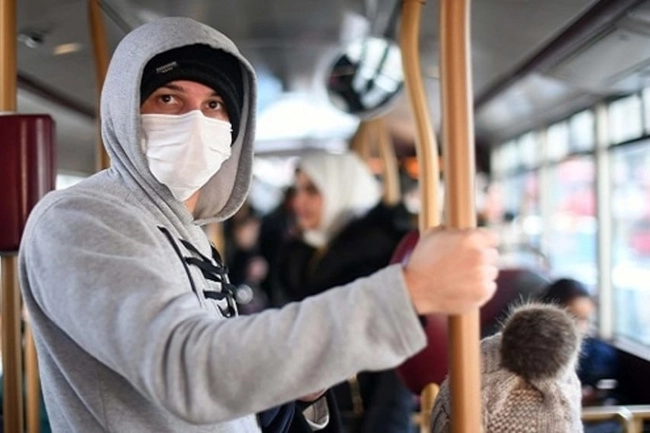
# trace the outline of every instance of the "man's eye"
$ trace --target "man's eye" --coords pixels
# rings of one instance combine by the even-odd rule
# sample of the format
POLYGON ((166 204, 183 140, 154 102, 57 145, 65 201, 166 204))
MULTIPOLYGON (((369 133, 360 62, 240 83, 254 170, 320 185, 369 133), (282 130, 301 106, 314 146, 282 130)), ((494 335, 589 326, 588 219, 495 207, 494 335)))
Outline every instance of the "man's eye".
POLYGON ((160 96, 160 101, 166 104, 170 103, 174 100, 173 99, 172 95, 166 94, 164 94, 160 96))
POLYGON ((214 100, 216 101, 211 101, 208 103, 208 107, 213 110, 216 110, 224 108, 223 107, 223 103, 220 101, 218 101, 214 100))

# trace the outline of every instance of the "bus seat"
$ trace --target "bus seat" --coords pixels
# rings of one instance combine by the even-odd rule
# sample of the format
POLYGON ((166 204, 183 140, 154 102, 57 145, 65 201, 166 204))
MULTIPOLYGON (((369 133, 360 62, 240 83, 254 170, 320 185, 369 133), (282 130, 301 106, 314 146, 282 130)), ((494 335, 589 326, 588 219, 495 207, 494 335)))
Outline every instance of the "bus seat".
POLYGON ((548 281, 541 272, 525 268, 500 268, 496 281, 497 289, 494 295, 481 309, 480 313, 481 335, 483 337, 490 335, 498 331, 501 322, 505 317, 510 308, 521 303, 539 298, 543 289, 548 283, 548 281))
MULTIPOLYGON (((447 315, 428 315, 421 318, 427 339, 427 345, 423 350, 400 365, 397 370, 400 377, 411 391, 416 394, 421 394, 425 387, 430 383, 440 384, 446 376, 448 371, 447 324, 447 315)), ((486 336, 498 331, 500 320, 504 318, 509 309, 513 306, 536 297, 548 281, 541 272, 525 268, 505 268, 500 270, 496 281, 497 289, 493 297, 481 308, 480 315, 481 335, 486 336)), ((390 263, 405 263, 416 243, 418 238, 418 231, 411 231, 402 240, 396 249, 390 263)))
POLYGON ((409 390, 415 394, 421 394, 424 388, 430 383, 441 384, 448 372, 447 326, 447 317, 442 315, 430 315, 423 318, 424 324, 424 328, 427 339, 427 346, 420 352, 414 356, 408 359, 397 368, 398 374, 409 390))

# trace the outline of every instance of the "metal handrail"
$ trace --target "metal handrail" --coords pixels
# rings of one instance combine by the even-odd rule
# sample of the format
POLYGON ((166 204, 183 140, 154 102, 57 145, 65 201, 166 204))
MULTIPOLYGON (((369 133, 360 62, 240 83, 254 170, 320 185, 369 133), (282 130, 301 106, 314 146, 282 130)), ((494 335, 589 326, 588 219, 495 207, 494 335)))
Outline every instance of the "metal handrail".
MULTIPOLYGON (((440 57, 444 158, 447 187, 445 225, 451 228, 463 229, 477 227, 473 193, 474 147, 470 56, 469 13, 470 0, 441 0, 440 4, 440 57)), ((402 21, 400 32, 400 41, 406 89, 416 122, 416 148, 422 176, 420 184, 422 204, 419 220, 420 232, 440 224, 440 213, 437 207, 439 169, 435 139, 428 111, 420 66, 418 45, 420 13, 424 0, 403 0, 402 21)), ((452 433, 474 433, 481 430, 479 327, 479 311, 477 309, 462 315, 450 316, 449 322, 450 365, 455 366, 450 370, 452 433)))
POLYGON ((643 424, 645 420, 650 420, 650 405, 627 405, 623 406, 601 406, 584 408, 582 412, 582 420, 587 422, 598 421, 615 420, 619 422, 623 428, 623 433, 643 433, 643 424))
POLYGON ((384 190, 383 201, 390 206, 398 204, 401 198, 399 175, 398 165, 394 146, 391 141, 389 133, 384 121, 381 117, 372 121, 372 125, 374 129, 375 137, 375 143, 378 149, 379 154, 383 164, 383 184, 384 190))
MULTIPOLYGON (((24 424, 23 419, 24 414, 22 376, 21 315, 21 302, 17 279, 17 259, 15 254, 8 254, 0 257, 2 299, 1 306, 2 326, 1 333, 3 376, 2 383, 4 393, 3 404, 4 419, 3 423, 4 431, 11 432, 22 432, 24 424)), ((0 0, 0 113, 14 113, 17 108, 17 77, 16 0, 0 0)))
MULTIPOLYGON (((106 75, 110 58, 101 9, 100 0, 89 0, 88 5, 88 9, 92 47, 93 56, 95 63, 96 82, 97 94, 97 101, 99 101, 106 75)), ((98 123, 97 161, 98 171, 110 167, 110 159, 102 143, 101 132, 101 125, 98 123)))
MULTIPOLYGON (((476 227, 475 188, 474 122, 472 100, 470 17, 470 0, 440 0, 440 86, 441 90, 444 176, 446 188, 445 201, 445 227, 463 229, 476 227)), ((479 308, 462 314, 450 316, 448 333, 449 355, 449 381, 451 392, 452 433, 475 433, 481 431, 480 329, 479 308)))
POLYGON ((634 424, 633 415, 631 411, 625 407, 621 406, 611 406, 607 407, 588 407, 583 409, 582 414, 582 421, 592 422, 599 421, 616 420, 623 428, 623 433, 642 433, 641 430, 637 430, 634 424))
POLYGON ((632 405, 630 406, 624 406, 632 413, 633 419, 633 423, 636 433, 643 433, 644 421, 646 420, 650 420, 650 405, 632 405))
POLYGON ((420 433, 429 433, 431 428, 431 416, 435 402, 440 389, 438 385, 434 383, 426 385, 420 394, 420 415, 419 420, 420 424, 419 429, 420 433))
POLYGON ((419 229, 422 233, 428 228, 440 225, 441 219, 441 211, 439 207, 440 188, 439 175, 440 175, 438 149, 427 101, 424 80, 422 76, 419 49, 420 19, 424 0, 402 0, 402 23, 400 27, 400 45, 402 52, 402 59, 404 74, 404 82, 416 129, 415 144, 419 170, 419 184, 422 207, 418 218, 419 229))

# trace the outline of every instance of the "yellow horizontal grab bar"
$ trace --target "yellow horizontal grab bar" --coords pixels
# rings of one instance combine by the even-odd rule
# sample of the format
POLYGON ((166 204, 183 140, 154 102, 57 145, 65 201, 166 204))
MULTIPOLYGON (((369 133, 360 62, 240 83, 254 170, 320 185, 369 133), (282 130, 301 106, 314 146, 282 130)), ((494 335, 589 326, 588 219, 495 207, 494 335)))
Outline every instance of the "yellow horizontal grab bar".
POLYGON ((637 432, 633 419, 632 411, 623 406, 603 406, 601 407, 590 407, 582 409, 582 420, 589 422, 595 421, 616 420, 623 426, 623 433, 642 433, 641 431, 637 432))

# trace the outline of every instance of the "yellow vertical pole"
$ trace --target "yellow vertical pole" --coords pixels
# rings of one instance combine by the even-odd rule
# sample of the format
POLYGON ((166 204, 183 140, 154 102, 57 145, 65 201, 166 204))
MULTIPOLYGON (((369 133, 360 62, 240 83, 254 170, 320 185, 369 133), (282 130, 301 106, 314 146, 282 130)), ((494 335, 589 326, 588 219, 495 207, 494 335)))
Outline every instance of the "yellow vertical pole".
MULTIPOLYGON (((3 374, 3 395, 4 432, 23 432, 22 372, 21 323, 21 305, 16 273, 16 259, 15 255, 2 256, 1 262, 2 288, 2 352, 3 374)), ((16 52, 17 48, 16 25, 16 0, 0 0, 0 112, 15 112, 17 108, 17 77, 16 52)))
POLYGON ((29 324, 29 320, 26 320, 25 327, 25 376, 26 398, 26 411, 27 433, 40 433, 40 385, 36 350, 32 332, 29 324))
POLYGON ((357 130, 352 138, 350 145, 350 149, 354 152, 365 162, 367 162, 371 155, 370 149, 371 133, 371 127, 369 121, 362 121, 359 125, 357 130))
POLYGON ((397 162, 394 149, 388 135, 383 119, 380 117, 369 120, 365 120, 361 122, 350 143, 350 149, 360 157, 364 162, 369 163, 372 157, 378 153, 383 164, 383 202, 389 205, 394 205, 398 203, 400 199, 400 187, 397 166, 397 162))
MULTIPOLYGON (((99 0, 89 0, 88 6, 90 27, 94 58, 97 88, 97 101, 99 101, 101 92, 105 79, 109 62, 109 51, 106 41, 105 30, 99 0)), ((110 164, 110 160, 103 145, 100 132, 97 149, 97 162, 98 170, 108 168, 110 164)), ((97 112, 99 113, 99 103, 97 103, 98 108, 97 112)), ((102 128, 99 124, 98 128, 102 128)))
POLYGON ((17 42, 16 21, 16 4, 15 0, 0 0, 0 29, 1 33, 0 48, 0 112, 15 112, 17 107, 17 83, 16 46, 17 42))
POLYGON ((431 415, 439 390, 438 384, 431 383, 426 385, 420 394, 420 400, 421 412, 419 429, 420 433, 431 433, 431 415))
POLYGON ((23 415, 22 360, 21 335, 20 329, 21 321, 20 313, 21 309, 16 273, 16 255, 2 256, 2 266, 1 270, 2 276, 2 352, 3 374, 3 398, 4 432, 23 432, 23 415))
MULTIPOLYGON (((444 163, 446 189, 445 222, 448 227, 461 229, 476 227, 476 213, 474 203, 474 135, 469 27, 470 23, 470 0, 441 0, 440 10, 441 90, 442 95, 444 163)), ((452 433, 481 433, 480 354, 480 332, 479 309, 469 313, 450 317, 449 326, 451 410, 452 433)))
POLYGON ((419 218, 419 229, 422 231, 440 224, 439 193, 439 176, 438 153, 437 145, 426 99, 426 94, 422 77, 419 56, 419 39, 420 17, 423 0, 403 0, 402 21, 400 28, 400 43, 406 88, 415 121, 416 131, 416 149, 420 173, 420 190, 422 206, 419 218))
POLYGON ((397 164, 397 160, 394 147, 391 142, 384 120, 381 118, 373 120, 379 153, 383 164, 383 180, 384 194, 383 201, 388 205, 396 205, 401 199, 399 175, 397 164))

